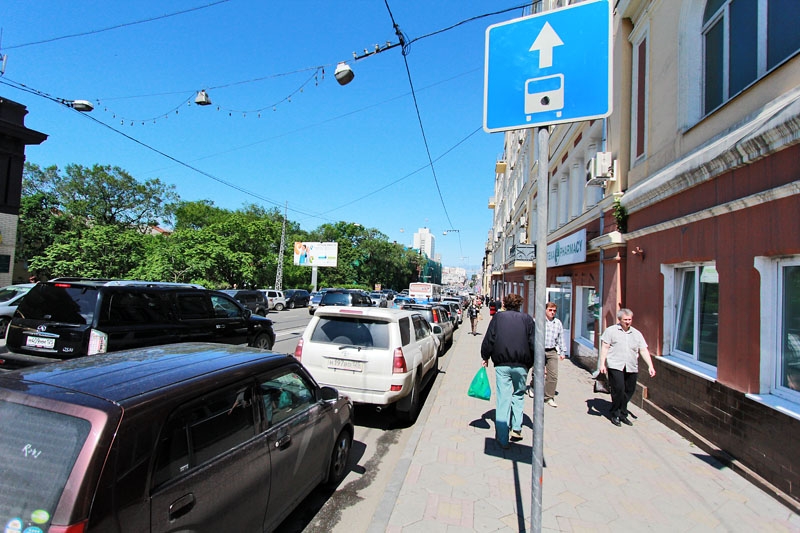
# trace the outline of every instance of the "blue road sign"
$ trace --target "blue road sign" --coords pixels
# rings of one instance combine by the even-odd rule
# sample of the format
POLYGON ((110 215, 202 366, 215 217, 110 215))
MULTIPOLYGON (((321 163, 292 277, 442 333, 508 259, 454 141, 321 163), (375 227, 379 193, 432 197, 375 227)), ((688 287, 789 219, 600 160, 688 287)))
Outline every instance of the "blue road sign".
POLYGON ((484 131, 495 132, 601 118, 610 115, 612 109, 611 70, 611 14, 608 0, 595 0, 493 25, 486 29, 484 105, 484 131))

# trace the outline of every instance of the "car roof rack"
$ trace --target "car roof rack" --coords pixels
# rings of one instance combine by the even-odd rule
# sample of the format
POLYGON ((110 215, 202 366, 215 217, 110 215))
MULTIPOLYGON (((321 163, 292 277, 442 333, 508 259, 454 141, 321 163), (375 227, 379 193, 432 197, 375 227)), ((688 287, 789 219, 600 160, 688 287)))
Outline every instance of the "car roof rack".
POLYGON ((132 286, 155 287, 170 287, 189 288, 204 289, 205 287, 199 284, 155 281, 137 280, 124 280, 104 278, 68 277, 58 277, 48 280, 48 282, 63 283, 86 283, 101 286, 132 286))

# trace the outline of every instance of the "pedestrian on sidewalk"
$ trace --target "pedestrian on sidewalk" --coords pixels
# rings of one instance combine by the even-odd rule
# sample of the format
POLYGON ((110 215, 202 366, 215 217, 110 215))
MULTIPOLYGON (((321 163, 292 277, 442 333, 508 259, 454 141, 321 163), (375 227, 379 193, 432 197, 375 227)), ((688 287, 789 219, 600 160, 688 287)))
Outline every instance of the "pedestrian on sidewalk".
POLYGON ((476 329, 479 315, 479 310, 475 302, 471 301, 469 306, 467 310, 467 314, 470 320, 471 326, 471 335, 477 335, 476 329))
POLYGON ((650 377, 654 377, 656 373, 651 356, 642 334, 632 326, 633 313, 630 309, 622 308, 617 313, 618 324, 608 327, 601 336, 601 344, 599 358, 599 371, 607 376, 611 391, 612 405, 609 413, 612 424, 619 427, 623 423, 629 426, 633 425, 628 416, 627 405, 635 391, 638 377, 638 359, 640 355, 648 365, 650 377))
MULTIPOLYGON (((544 403, 554 408, 558 406, 555 399, 558 377, 558 369, 559 361, 564 359, 566 352, 563 336, 564 330, 563 325, 560 319, 556 318, 557 306, 554 302, 547 302, 545 310, 545 374, 544 403)), ((534 392, 533 374, 527 391, 529 396, 533 398, 534 392)))
POLYGON ((511 440, 521 440, 526 379, 534 361, 534 344, 535 328, 533 319, 528 314, 519 312, 523 299, 517 294, 509 294, 504 301, 505 312, 495 314, 489 325, 481 346, 481 355, 484 367, 488 367, 489 358, 495 366, 496 384, 495 437, 500 446, 506 450, 509 446, 509 427, 511 440))

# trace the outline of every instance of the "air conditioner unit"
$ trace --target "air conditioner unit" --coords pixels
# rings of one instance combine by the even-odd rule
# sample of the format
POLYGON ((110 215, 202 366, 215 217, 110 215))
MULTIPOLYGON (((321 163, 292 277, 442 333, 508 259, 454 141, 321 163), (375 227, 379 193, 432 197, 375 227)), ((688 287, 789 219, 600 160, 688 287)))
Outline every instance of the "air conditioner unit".
POLYGON ((605 187, 609 181, 616 181, 617 169, 617 161, 613 160, 611 152, 597 152, 596 156, 592 158, 587 162, 586 169, 586 186, 600 186, 605 187))

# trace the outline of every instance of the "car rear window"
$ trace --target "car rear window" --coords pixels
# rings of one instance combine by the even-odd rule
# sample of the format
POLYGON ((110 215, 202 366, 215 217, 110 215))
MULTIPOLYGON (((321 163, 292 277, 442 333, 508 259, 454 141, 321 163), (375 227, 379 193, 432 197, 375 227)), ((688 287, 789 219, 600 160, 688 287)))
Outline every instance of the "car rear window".
POLYGON ((98 295, 97 288, 66 284, 38 284, 21 301, 18 310, 22 318, 63 322, 71 324, 91 324, 94 316, 98 295))
POLYGON ((315 342, 378 348, 389 349, 390 322, 367 318, 359 318, 340 316, 334 317, 321 317, 311 335, 311 340, 315 342))
MULTIPOLYGON (((342 305, 346 306, 350 304, 350 295, 347 293, 340 293, 327 293, 323 296, 322 301, 325 305, 342 305)), ((353 297, 355 300, 355 295, 353 297)))
POLYGON ((0 481, 0 523, 6 526, 13 520, 20 520, 19 532, 29 527, 36 527, 46 531, 71 471, 91 429, 90 423, 86 420, 54 412, 4 401, 0 401, 0 420, 24 421, 9 426, 9 430, 0 432, 0 462, 3 466, 0 481))

